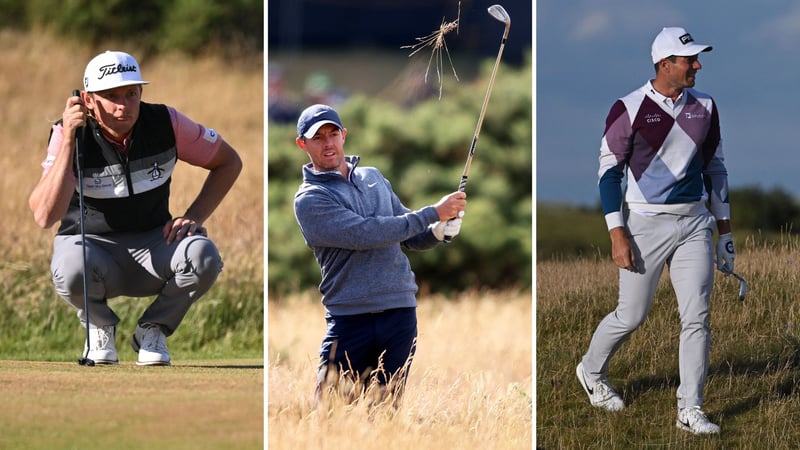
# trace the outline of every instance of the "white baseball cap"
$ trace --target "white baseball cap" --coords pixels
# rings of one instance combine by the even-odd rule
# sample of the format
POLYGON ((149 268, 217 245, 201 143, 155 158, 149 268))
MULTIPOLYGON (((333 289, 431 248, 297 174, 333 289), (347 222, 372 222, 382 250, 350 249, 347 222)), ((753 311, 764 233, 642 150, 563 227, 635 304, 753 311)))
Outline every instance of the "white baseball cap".
POLYGON ((148 84, 147 81, 142 80, 140 68, 138 63, 134 57, 127 53, 116 51, 107 51, 94 57, 86 66, 84 77, 84 89, 88 92, 96 92, 123 86, 139 84, 148 84))
POLYGON ((651 53, 653 64, 657 63, 662 59, 672 56, 692 56, 704 52, 712 50, 712 46, 708 45, 695 43, 693 38, 684 28, 678 27, 664 27, 661 32, 657 35, 652 44, 651 53))

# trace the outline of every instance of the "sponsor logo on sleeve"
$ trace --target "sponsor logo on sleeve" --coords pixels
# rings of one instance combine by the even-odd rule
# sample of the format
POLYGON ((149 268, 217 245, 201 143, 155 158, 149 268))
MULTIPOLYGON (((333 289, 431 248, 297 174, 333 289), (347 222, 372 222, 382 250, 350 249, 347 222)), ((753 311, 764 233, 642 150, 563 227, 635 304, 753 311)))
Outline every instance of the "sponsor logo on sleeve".
POLYGON ((217 140, 219 136, 217 132, 213 129, 207 128, 202 138, 211 143, 215 143, 217 140))

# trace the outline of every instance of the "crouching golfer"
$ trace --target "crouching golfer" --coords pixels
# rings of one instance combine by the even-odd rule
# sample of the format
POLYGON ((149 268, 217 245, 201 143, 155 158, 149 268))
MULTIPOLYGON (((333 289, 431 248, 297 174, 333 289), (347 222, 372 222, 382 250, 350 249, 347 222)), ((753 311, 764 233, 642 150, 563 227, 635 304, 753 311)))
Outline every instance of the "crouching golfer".
POLYGON ((437 245, 447 236, 458 235, 461 224, 460 214, 466 208, 466 195, 461 192, 449 194, 435 204, 413 211, 403 205, 388 182, 377 168, 359 166, 359 156, 344 156, 344 145, 347 134, 336 111, 329 106, 317 104, 304 110, 298 119, 296 145, 308 155, 311 161, 303 167, 303 182, 295 196, 294 205, 296 218, 306 243, 311 248, 321 268, 322 279, 319 287, 326 313, 327 331, 322 341, 315 398, 319 402, 325 389, 341 377, 356 384, 356 391, 377 382, 383 398, 390 394, 395 402, 402 394, 409 366, 414 354, 417 333, 416 300, 417 285, 408 260, 402 249, 425 250, 437 245))
POLYGON ((116 326, 120 319, 107 303, 109 299, 120 296, 141 297, 157 296, 140 318, 132 338, 132 347, 138 354, 138 365, 169 365, 171 360, 165 338, 175 332, 191 305, 213 285, 222 267, 220 255, 203 225, 235 182, 243 166, 238 154, 217 132, 194 122, 170 106, 142 102, 143 81, 138 63, 130 54, 108 51, 93 58, 86 67, 82 95, 68 98, 61 119, 52 126, 42 177, 28 199, 37 225, 47 229, 60 220, 54 244, 51 271, 57 293, 75 308, 83 325, 89 328, 86 356, 98 364, 115 364, 119 361, 115 343, 116 326), (173 217, 169 210, 171 178, 178 160, 208 169, 209 173, 196 199, 181 216, 173 217), (81 241, 79 197, 81 191, 77 188, 76 137, 82 154, 84 211, 86 239, 81 241), (83 273, 83 245, 87 257, 89 324, 84 309, 83 273))

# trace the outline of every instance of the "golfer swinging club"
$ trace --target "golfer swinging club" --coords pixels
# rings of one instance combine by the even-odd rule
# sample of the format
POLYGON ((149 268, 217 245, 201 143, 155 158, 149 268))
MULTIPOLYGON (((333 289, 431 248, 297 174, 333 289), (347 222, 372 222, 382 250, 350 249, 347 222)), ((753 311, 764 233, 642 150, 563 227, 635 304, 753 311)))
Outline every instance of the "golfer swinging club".
POLYGON ((619 295, 617 308, 600 322, 576 371, 579 380, 593 406, 611 411, 621 411, 626 405, 607 379, 609 364, 616 351, 644 321, 651 307, 659 279, 666 265, 677 299, 681 325, 679 355, 680 385, 677 390, 677 427, 696 434, 718 434, 721 428, 709 420, 701 409, 708 367, 711 332, 709 326, 709 302, 714 276, 714 256, 713 229, 715 225, 720 235, 716 247, 717 268, 725 273, 734 272, 734 251, 731 231, 727 174, 721 145, 719 117, 716 105, 711 96, 693 89, 696 75, 702 67, 697 55, 713 50, 711 46, 696 43, 683 28, 667 27, 658 34, 652 44, 651 54, 656 77, 615 102, 608 114, 599 156, 599 191, 612 246, 613 260, 619 268, 619 295), (622 177, 627 178, 627 189, 622 189, 622 177))
POLYGON ((416 300, 417 285, 408 260, 402 249, 425 250, 437 246, 445 237, 458 235, 461 224, 459 215, 466 208, 466 193, 456 192, 445 196, 435 204, 413 211, 402 204, 389 183, 376 168, 359 166, 359 156, 344 156, 344 143, 348 133, 334 108, 318 104, 306 108, 298 118, 296 144, 311 160, 302 168, 303 180, 294 199, 295 215, 306 244, 310 246, 320 266, 322 278, 319 287, 328 328, 321 344, 316 399, 319 403, 326 388, 342 375, 352 381, 367 384, 376 381, 384 394, 392 394, 395 401, 401 396, 410 362, 414 354, 417 333, 416 300))
POLYGON ((128 53, 108 51, 94 57, 86 66, 81 96, 68 96, 62 116, 52 127, 42 176, 28 199, 37 225, 48 229, 60 220, 54 243, 51 271, 56 292, 75 308, 83 326, 88 327, 88 339, 84 348, 85 355, 96 364, 116 364, 120 360, 115 346, 116 326, 120 319, 109 306, 109 299, 116 297, 156 297, 139 319, 131 341, 139 365, 170 365, 171 359, 165 339, 175 332, 192 304, 210 289, 222 268, 222 261, 203 224, 221 202, 239 175, 242 164, 237 152, 215 131, 196 123, 170 106, 141 101, 144 84, 138 62, 128 53), (208 169, 208 175, 197 197, 181 216, 173 217, 169 211, 170 183, 178 159, 208 169), (81 219, 75 159, 76 137, 81 140, 86 240, 82 241, 79 226, 81 219), (82 263, 84 245, 86 253, 88 324, 84 308, 83 269, 82 263), (85 126, 84 134, 75 132, 85 126))

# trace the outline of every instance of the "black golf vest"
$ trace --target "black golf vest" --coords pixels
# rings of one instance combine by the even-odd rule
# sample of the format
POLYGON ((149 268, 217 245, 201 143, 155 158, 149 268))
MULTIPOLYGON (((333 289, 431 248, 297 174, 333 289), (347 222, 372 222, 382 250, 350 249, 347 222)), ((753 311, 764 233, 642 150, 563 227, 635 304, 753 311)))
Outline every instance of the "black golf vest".
MULTIPOLYGON (((169 210, 169 198, 171 177, 177 160, 175 137, 167 106, 140 102, 140 113, 131 135, 127 155, 122 155, 102 136, 98 123, 90 118, 82 138, 79 142, 80 150, 83 155, 83 186, 85 213, 85 231, 89 234, 102 234, 112 232, 127 232, 146 231, 164 225, 171 217, 169 210)), ((76 187, 67 212, 61 220, 58 235, 80 235, 79 192, 76 187)), ((77 165, 73 162, 73 169, 77 177, 77 165)))

